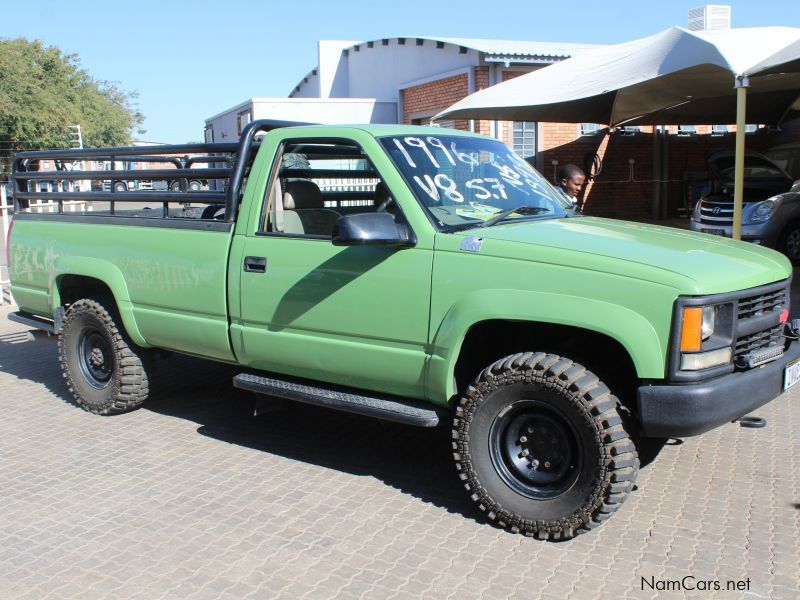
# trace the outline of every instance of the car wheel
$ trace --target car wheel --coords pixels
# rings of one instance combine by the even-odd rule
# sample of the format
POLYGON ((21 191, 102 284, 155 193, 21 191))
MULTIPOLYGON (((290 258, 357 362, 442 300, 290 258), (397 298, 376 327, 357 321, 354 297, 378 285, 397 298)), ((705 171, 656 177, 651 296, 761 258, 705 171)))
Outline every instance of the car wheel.
POLYGON ((130 411, 140 407, 148 395, 147 350, 137 347, 127 339, 111 313, 113 302, 82 299, 73 303, 67 311, 58 338, 58 351, 62 372, 77 403, 90 412, 98 414, 115 414, 130 411))
POLYGON ((791 223, 785 228, 780 237, 778 244, 778 250, 785 254, 789 258, 793 264, 800 264, 800 221, 796 221, 791 223))
POLYGON ((503 527, 543 539, 566 539, 598 526, 615 512, 633 488, 639 465, 636 448, 623 424, 620 403, 594 374, 570 359, 551 354, 529 352, 511 355, 490 365, 473 382, 457 407, 453 428, 453 450, 459 475, 472 498, 489 517, 503 527))

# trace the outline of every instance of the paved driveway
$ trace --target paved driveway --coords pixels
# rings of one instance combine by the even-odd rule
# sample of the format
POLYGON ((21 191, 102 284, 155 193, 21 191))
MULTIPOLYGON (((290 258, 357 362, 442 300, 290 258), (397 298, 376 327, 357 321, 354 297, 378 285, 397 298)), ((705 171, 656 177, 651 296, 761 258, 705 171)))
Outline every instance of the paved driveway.
MULTIPOLYGON (((451 462, 448 432, 417 430, 295 404, 254 419, 251 396, 231 389, 232 368, 182 357, 160 361, 153 388, 154 400, 138 412, 114 417, 94 417, 73 405, 58 368, 54 342, 28 342, 22 327, 7 321, 4 307, 0 317, 0 598, 194 598, 527 598, 654 597, 679 581, 690 587, 738 586, 746 591, 723 593, 723 597, 796 598, 800 587, 800 389, 790 392, 757 413, 770 421, 767 429, 751 430, 731 424, 706 435, 667 445, 640 474, 638 488, 619 512, 600 529, 566 543, 547 543, 501 531, 487 522, 466 497, 451 462)), ((674 592, 666 597, 712 597, 708 591, 674 592)))

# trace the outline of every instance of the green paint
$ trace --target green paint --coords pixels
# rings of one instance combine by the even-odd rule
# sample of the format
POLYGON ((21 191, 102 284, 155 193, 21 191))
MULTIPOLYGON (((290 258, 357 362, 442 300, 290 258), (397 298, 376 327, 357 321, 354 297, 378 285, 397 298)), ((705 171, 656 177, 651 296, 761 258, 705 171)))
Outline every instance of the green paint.
MULTIPOLYGON (((595 218, 515 219, 486 228, 447 233, 440 231, 376 138, 389 135, 441 136, 441 129, 394 126, 335 127, 316 126, 277 130, 267 135, 255 160, 233 233, 18 219, 12 233, 11 289, 22 310, 50 317, 62 301, 61 283, 72 274, 102 281, 114 295, 126 330, 136 343, 277 372, 407 396, 446 405, 454 394, 453 373, 465 335, 475 324, 492 319, 563 324, 598 332, 617 340, 629 354, 641 379, 660 379, 665 375, 673 305, 678 295, 703 295, 744 289, 785 279, 792 273, 788 261, 776 252, 744 243, 667 228, 595 218), (285 141, 306 138, 345 139, 361 145, 396 200, 417 238, 415 247, 400 249, 374 246, 338 247, 328 241, 257 233, 276 155, 285 141), (246 255, 267 258, 267 273, 247 273, 241 268, 246 255), (461 250, 464 239, 473 236, 482 238, 479 251, 461 250)), ((447 132, 451 135, 479 137, 469 133, 447 132)))

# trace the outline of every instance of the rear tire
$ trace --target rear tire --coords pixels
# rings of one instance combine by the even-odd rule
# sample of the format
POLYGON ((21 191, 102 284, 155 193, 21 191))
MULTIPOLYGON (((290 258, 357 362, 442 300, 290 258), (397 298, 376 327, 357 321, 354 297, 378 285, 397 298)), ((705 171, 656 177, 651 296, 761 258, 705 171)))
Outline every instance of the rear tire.
POLYGON ((567 539, 600 525, 616 511, 633 488, 639 467, 637 451, 624 426, 619 401, 594 374, 569 359, 550 354, 529 352, 508 356, 487 367, 468 389, 457 408, 453 426, 453 450, 459 475, 472 498, 489 517, 505 528, 543 539, 567 539))
POLYGON ((135 346, 117 324, 108 309, 114 310, 113 302, 82 299, 73 303, 67 311, 58 338, 58 352, 63 375, 77 403, 90 412, 103 415, 123 413, 139 408, 147 398, 149 389, 146 362, 146 350, 135 346))

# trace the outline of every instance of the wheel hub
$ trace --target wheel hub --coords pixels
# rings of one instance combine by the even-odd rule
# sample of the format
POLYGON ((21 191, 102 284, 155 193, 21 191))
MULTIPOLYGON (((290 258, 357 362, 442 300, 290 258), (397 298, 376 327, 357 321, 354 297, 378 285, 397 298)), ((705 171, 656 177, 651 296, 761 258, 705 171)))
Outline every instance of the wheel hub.
POLYGON ((103 352, 99 347, 94 347, 91 351, 89 360, 93 368, 97 368, 102 367, 104 361, 104 357, 103 352))
POLYGON ((81 373, 86 381, 93 387, 101 389, 107 386, 111 379, 113 370, 113 361, 110 344, 105 336, 99 330, 88 328, 80 334, 77 343, 77 349, 78 363, 81 373))
POLYGON ((547 407, 530 404, 500 416, 493 425, 490 445, 492 457, 500 475, 512 488, 529 497, 539 499, 551 498, 559 495, 568 489, 576 479, 579 471, 579 456, 576 436, 563 417, 547 407))

